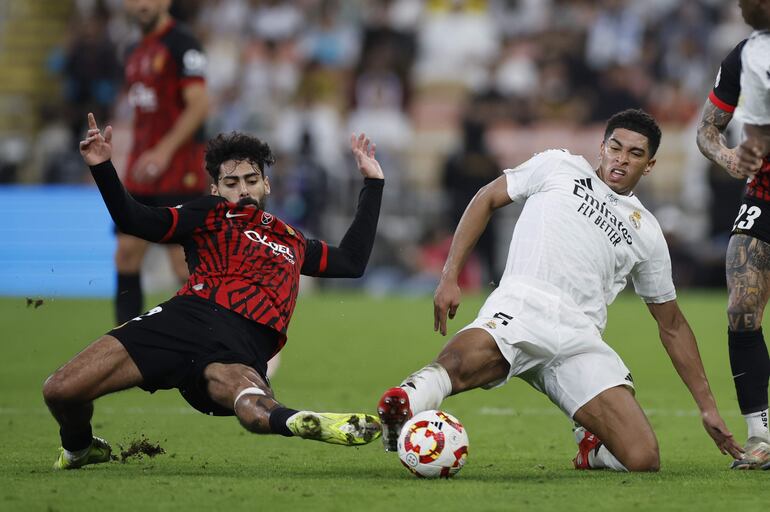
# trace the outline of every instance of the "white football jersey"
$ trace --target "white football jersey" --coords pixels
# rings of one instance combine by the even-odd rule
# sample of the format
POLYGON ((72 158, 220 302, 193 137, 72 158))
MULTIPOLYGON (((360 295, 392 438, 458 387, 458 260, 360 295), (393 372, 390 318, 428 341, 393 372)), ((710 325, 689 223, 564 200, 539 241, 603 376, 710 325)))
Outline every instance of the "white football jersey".
POLYGON ((550 150, 536 155, 516 168, 505 170, 508 194, 515 203, 526 202, 514 229, 505 270, 499 286, 488 299, 489 304, 495 304, 495 294, 501 301, 518 288, 536 289, 559 297, 559 307, 587 315, 601 333, 606 325, 606 308, 624 287, 630 274, 637 294, 647 303, 663 303, 676 298, 671 272, 671 262, 666 242, 658 222, 634 195, 626 196, 616 194, 598 177, 590 164, 581 156, 573 155, 564 150, 550 150))
POLYGON ((770 125, 770 31, 765 30, 753 32, 744 47, 741 54, 742 67, 740 80, 741 84, 741 91, 734 117, 742 123, 756 125, 770 125))

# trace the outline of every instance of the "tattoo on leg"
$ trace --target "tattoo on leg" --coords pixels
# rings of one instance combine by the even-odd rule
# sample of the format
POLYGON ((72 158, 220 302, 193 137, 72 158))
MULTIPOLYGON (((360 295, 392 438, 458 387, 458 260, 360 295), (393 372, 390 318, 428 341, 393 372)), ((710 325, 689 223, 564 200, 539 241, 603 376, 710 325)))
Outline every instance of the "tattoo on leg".
POLYGON ((747 331, 759 329, 770 290, 770 245, 755 238, 744 235, 735 235, 730 239, 726 259, 726 275, 729 294, 728 313, 729 328, 733 331, 747 331))

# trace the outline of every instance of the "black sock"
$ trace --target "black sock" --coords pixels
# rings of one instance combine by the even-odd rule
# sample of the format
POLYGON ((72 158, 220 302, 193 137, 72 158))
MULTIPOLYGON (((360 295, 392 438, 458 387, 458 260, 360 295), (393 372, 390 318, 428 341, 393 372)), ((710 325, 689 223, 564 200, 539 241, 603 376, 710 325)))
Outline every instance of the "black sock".
POLYGON ((117 324, 118 326, 138 316, 142 313, 143 300, 140 277, 139 273, 133 274, 124 274, 118 273, 117 278, 117 291, 115 303, 115 308, 117 324))
POLYGON ((300 411, 283 407, 279 407, 271 411, 269 418, 270 429, 273 433, 288 437, 294 436, 286 424, 288 418, 300 411))
POLYGON ((88 429, 75 431, 70 429, 65 429, 64 427, 60 427, 60 436, 63 448, 71 452, 82 450, 87 448, 91 445, 93 437, 90 423, 87 428, 88 429))
POLYGON ((740 409, 743 415, 760 411, 768 408, 768 384, 770 377, 770 359, 761 328, 755 331, 728 331, 728 342, 730 363, 740 409))

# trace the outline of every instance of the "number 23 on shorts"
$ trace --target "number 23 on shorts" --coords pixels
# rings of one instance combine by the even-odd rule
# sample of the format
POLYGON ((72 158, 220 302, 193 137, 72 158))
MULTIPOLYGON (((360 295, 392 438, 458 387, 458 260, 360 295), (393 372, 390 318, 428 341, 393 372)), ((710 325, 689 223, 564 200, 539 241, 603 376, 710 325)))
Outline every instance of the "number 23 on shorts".
POLYGON ((733 226, 733 230, 737 229, 748 230, 752 228, 757 218, 762 214, 762 210, 756 205, 749 206, 746 204, 742 204, 733 226))

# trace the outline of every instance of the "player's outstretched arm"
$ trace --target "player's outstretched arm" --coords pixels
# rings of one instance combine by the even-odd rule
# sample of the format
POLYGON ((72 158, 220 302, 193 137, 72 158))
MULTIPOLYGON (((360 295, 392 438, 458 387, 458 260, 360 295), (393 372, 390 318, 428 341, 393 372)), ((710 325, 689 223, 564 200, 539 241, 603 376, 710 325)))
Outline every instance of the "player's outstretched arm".
POLYGON ((743 450, 736 442, 719 413, 705 373, 695 337, 688 323, 675 300, 659 304, 648 304, 648 308, 658 324, 660 338, 677 372, 691 393, 700 411, 703 425, 709 435, 723 454, 728 453, 736 459, 740 457, 743 450))
POLYGON ((738 158, 736 154, 736 148, 728 148, 724 134, 724 131, 734 115, 719 108, 710 100, 706 100, 701 119, 698 126, 696 140, 699 149, 704 156, 725 170, 732 178, 745 179, 754 173, 744 173, 738 169, 738 158))
POLYGON ((351 136, 350 141, 351 150, 359 171, 365 179, 363 188, 360 193, 357 210, 353 221, 338 246, 329 246, 317 240, 309 240, 305 261, 301 270, 302 274, 324 277, 357 278, 362 276, 368 263, 376 235, 384 183, 383 172, 375 156, 375 145, 364 134, 351 136))
POLYGON ((107 126, 103 134, 98 127, 93 114, 89 112, 88 117, 89 129, 86 138, 80 142, 79 148, 85 162, 89 165, 92 174, 112 218, 115 223, 121 231, 153 242, 160 241, 165 237, 173 225, 172 215, 167 208, 152 208, 142 204, 133 199, 123 186, 111 161, 111 147, 112 128, 107 126))
POLYGON ((506 176, 500 176, 480 189, 469 203, 457 226, 443 270, 440 281, 434 294, 434 331, 438 331, 445 336, 447 332, 446 323, 448 318, 453 319, 460 304, 461 292, 458 283, 458 277, 469 256, 487 225, 494 211, 512 202, 508 194, 506 176))

